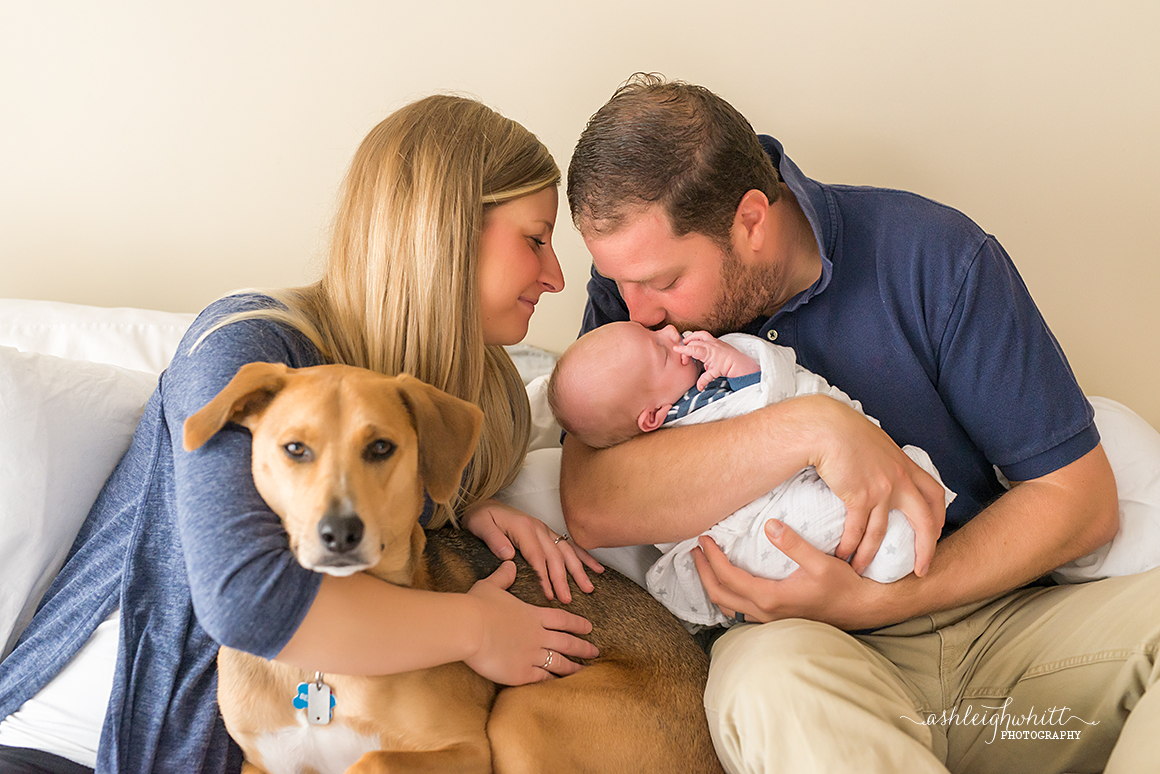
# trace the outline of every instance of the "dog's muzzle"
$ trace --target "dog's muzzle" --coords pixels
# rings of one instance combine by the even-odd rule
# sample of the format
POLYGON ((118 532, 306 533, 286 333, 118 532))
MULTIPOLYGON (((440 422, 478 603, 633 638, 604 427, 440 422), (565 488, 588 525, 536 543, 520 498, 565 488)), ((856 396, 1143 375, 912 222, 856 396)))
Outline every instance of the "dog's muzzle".
POLYGON ((318 528, 319 536, 323 545, 329 552, 339 555, 347 554, 357 549, 362 541, 365 527, 361 518, 355 514, 343 515, 332 513, 326 515, 319 523, 318 528))
POLYGON ((357 514, 335 510, 324 516, 317 525, 318 551, 308 551, 306 556, 299 556, 300 563, 312 570, 336 576, 345 576, 368 568, 377 562, 377 556, 372 557, 364 539, 366 530, 363 520, 357 514))

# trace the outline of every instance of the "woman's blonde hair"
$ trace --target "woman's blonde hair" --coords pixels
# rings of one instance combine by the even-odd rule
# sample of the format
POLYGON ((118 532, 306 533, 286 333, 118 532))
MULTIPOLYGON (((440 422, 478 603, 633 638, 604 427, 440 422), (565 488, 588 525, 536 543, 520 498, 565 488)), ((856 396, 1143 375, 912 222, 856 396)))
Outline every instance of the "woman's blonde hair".
POLYGON ((479 445, 464 475, 462 488, 451 506, 438 506, 429 526, 440 526, 473 502, 490 497, 512 482, 525 457, 530 429, 530 411, 521 378, 503 346, 484 346, 481 318, 478 262, 485 209, 560 183, 560 171, 545 146, 527 129, 475 100, 449 95, 434 95, 402 107, 372 129, 356 152, 342 187, 323 279, 310 286, 266 292, 287 308, 245 313, 224 319, 220 325, 255 317, 274 318, 303 332, 329 360, 390 374, 407 373, 483 409, 484 422, 479 445))

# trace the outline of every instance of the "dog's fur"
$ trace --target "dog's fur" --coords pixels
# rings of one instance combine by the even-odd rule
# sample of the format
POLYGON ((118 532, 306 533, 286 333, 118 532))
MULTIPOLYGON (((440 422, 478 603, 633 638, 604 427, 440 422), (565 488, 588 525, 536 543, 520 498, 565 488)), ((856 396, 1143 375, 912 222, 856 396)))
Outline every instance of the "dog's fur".
MULTIPOLYGON (((719 772, 701 704, 708 660, 675 619, 639 587, 611 569, 592 577, 596 590, 588 595, 573 587, 573 602, 565 608, 594 622, 590 638, 601 654, 576 675, 500 690, 460 662, 407 673, 377 677, 324 676, 338 700, 332 722, 312 727, 290 703, 299 684, 313 680, 315 674, 223 647, 219 656, 219 701, 229 732, 244 750, 250 771, 467 772, 719 772)), ((426 491, 436 502, 449 502, 477 441, 482 416, 479 409, 408 376, 388 377, 343 365, 294 370, 278 364, 253 363, 244 367, 218 396, 185 422, 184 448, 198 449, 230 421, 248 427, 253 437, 253 472, 258 491, 283 521, 298 561, 309 569, 341 575, 361 570, 393 584, 462 593, 500 564, 481 541, 450 526, 427 534, 418 522, 426 491), (361 541, 344 547, 334 534, 321 538, 320 524, 350 523, 351 518, 362 523, 361 541)), ((549 606, 534 572, 521 561, 511 592, 529 603, 549 606)))

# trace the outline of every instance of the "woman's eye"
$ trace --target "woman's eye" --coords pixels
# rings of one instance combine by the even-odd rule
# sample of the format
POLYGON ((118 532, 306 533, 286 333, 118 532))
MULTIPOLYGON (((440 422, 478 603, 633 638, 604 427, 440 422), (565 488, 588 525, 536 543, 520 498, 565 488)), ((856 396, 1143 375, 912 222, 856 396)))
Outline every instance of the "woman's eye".
POLYGON ((392 456, 397 447, 393 442, 383 439, 377 439, 369 444, 366 448, 363 455, 366 460, 370 462, 377 462, 385 460, 392 456))
POLYGON ((297 461, 308 461, 311 457, 310 449, 305 444, 298 442, 290 442, 283 446, 285 453, 291 458, 297 461))
POLYGON ((530 237, 531 241, 537 245, 537 246, 542 247, 546 245, 546 240, 542 240, 536 237, 530 237))

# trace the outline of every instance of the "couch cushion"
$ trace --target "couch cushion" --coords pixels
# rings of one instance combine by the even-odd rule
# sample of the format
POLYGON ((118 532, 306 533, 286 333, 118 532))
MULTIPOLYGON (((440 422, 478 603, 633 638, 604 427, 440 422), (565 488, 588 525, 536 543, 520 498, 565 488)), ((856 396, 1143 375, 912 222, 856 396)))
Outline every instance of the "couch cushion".
POLYGON ((4 557, 0 572, 0 656, 9 652, 66 556, 81 525, 105 481, 128 446, 144 406, 157 381, 156 375, 103 364, 69 360, 0 346, 0 498, 0 556, 4 557))
POLYGON ((70 359, 94 361, 157 374, 168 364, 183 334, 196 315, 131 308, 107 308, 50 301, 15 299, 0 299, 0 344, 27 352, 37 352, 70 359))

